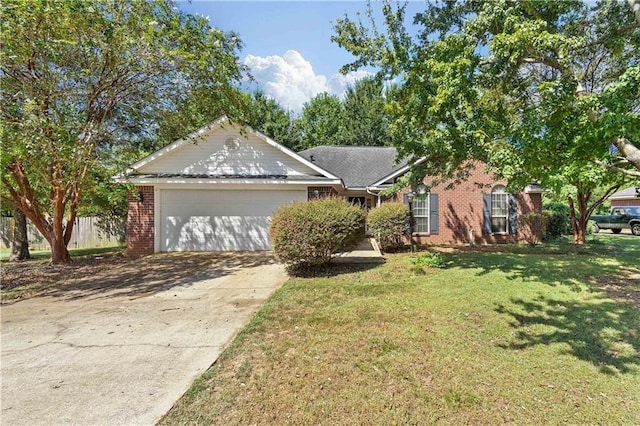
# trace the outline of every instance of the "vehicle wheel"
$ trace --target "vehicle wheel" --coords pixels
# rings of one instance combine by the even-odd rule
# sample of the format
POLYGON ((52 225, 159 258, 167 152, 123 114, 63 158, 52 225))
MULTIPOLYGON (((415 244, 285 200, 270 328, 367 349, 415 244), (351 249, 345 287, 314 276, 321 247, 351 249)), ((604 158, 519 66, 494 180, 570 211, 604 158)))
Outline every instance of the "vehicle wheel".
POLYGON ((632 234, 636 236, 640 236, 640 223, 634 223, 633 225, 632 223, 631 230, 632 234))
POLYGON ((599 226, 595 223, 594 223, 592 227, 592 232, 594 233, 598 233, 600 230, 599 226))
POLYGON ((623 229, 618 228, 614 228, 613 230, 612 228, 612 232, 615 234, 620 234, 622 230, 623 229))

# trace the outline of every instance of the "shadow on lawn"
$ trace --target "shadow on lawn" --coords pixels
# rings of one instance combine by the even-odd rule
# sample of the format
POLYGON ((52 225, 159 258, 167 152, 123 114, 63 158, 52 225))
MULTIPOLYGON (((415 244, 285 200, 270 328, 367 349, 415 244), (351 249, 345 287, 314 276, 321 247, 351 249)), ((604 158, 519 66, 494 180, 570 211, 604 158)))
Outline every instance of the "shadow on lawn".
POLYGON ((385 261, 373 260, 374 261, 364 258, 356 263, 330 263, 322 265, 316 265, 297 267, 288 267, 287 271, 291 276, 303 278, 328 278, 346 274, 362 272, 373 269, 381 265, 385 261))
POLYGON ((601 372, 606 374, 627 373, 637 371, 640 364, 640 312, 629 304, 606 300, 593 303, 582 303, 578 301, 555 300, 541 295, 534 300, 512 299, 513 306, 507 307, 500 305, 495 312, 512 316, 511 326, 518 330, 514 342, 498 346, 508 349, 521 350, 538 345, 547 345, 555 343, 562 343, 568 345, 567 353, 598 366, 601 372))
POLYGON ((610 374, 638 371, 640 364, 640 273, 637 262, 640 247, 635 240, 629 245, 602 243, 579 247, 570 246, 494 248, 495 251, 457 253, 453 262, 456 267, 467 269, 478 275, 485 275, 500 270, 509 280, 538 282, 548 286, 565 286, 575 292, 589 291, 593 293, 602 291, 604 295, 594 294, 586 300, 568 300, 542 294, 533 299, 513 298, 510 304, 497 306, 496 312, 511 316, 511 327, 517 329, 514 341, 500 346, 507 349, 520 350, 539 345, 562 343, 568 346, 567 353, 598 366, 603 373, 610 374))
POLYGON ((605 291, 610 297, 633 302, 640 310, 640 270, 637 266, 637 261, 640 251, 633 247, 631 249, 621 248, 622 254, 605 245, 597 245, 590 247, 573 247, 560 251, 555 249, 547 250, 538 247, 528 248, 520 252, 515 248, 511 251, 483 252, 479 251, 459 253, 451 257, 453 267, 475 270, 476 275, 481 276, 500 270, 508 280, 536 281, 551 286, 565 285, 577 291, 582 291, 582 286, 587 284, 591 291, 605 291))

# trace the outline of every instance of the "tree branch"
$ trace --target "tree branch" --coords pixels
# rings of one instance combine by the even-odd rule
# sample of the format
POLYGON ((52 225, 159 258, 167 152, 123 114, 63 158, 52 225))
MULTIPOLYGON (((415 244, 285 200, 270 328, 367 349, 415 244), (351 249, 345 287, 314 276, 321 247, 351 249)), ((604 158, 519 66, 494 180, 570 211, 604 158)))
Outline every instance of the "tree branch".
POLYGON ((530 64, 540 64, 548 66, 562 72, 564 71, 564 66, 556 59, 551 57, 545 56, 547 57, 530 56, 532 57, 528 57, 522 58, 522 62, 530 64))
POLYGON ((603 161, 596 161, 597 164, 608 168, 617 172, 619 172, 626 175, 636 177, 640 177, 640 170, 637 171, 635 170, 618 167, 612 164, 607 163, 603 161))
POLYGON ((640 149, 638 148, 632 143, 627 139, 623 137, 615 137, 612 141, 624 159, 625 159, 639 171, 640 171, 640 149))
POLYGON ((604 195, 597 200, 593 202, 591 206, 587 209, 587 218, 591 217, 591 214, 592 216, 594 210, 606 200, 609 196, 615 192, 620 188, 621 184, 618 184, 609 188, 608 188, 604 195))
POLYGON ((640 0, 627 0, 627 2, 629 6, 634 14, 636 22, 640 27, 640 0))

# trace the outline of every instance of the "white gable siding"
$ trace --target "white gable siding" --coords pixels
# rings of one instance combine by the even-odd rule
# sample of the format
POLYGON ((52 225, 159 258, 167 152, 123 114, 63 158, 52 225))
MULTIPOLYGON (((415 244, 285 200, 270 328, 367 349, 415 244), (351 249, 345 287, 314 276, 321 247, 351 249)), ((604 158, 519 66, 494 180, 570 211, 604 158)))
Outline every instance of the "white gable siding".
POLYGON ((266 175, 317 175, 317 172, 295 160, 288 155, 251 133, 243 135, 229 125, 215 130, 206 134, 200 139, 189 142, 139 168, 138 173, 204 174, 213 175, 241 175, 245 176, 266 175), (239 146, 237 150, 231 150, 225 146, 225 141, 230 138, 237 138, 239 146))

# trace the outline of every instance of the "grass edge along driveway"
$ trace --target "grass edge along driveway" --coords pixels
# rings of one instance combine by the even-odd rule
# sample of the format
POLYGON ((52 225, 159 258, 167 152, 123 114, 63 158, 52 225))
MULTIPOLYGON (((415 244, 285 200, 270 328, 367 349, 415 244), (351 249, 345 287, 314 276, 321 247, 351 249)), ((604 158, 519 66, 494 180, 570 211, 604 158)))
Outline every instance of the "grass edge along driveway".
POLYGON ((385 266, 335 266, 325 276, 290 279, 267 303, 218 360, 191 388, 161 423, 171 424, 422 424, 437 422, 448 424, 486 424, 505 423, 528 424, 640 424, 640 312, 638 308, 640 239, 599 236, 583 248, 560 243, 534 247, 507 246, 446 254, 447 269, 413 269, 410 254, 389 255, 385 266))

